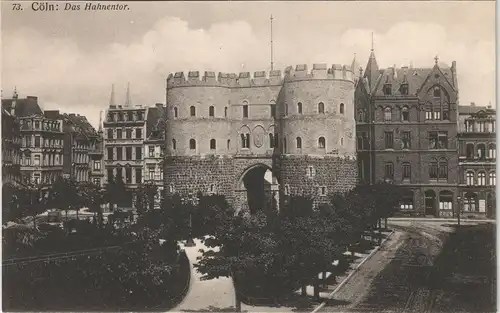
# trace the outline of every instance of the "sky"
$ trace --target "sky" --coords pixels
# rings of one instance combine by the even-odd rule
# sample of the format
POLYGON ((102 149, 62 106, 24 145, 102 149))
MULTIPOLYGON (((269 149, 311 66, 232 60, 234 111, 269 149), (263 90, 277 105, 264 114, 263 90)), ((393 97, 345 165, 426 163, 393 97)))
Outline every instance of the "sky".
POLYGON ((436 54, 442 63, 457 62, 460 105, 466 105, 473 101, 479 105, 495 104, 495 3, 486 1, 473 2, 463 1, 435 1, 361 2, 357 1, 307 2, 126 2, 131 10, 110 12, 64 11, 62 6, 56 12, 32 12, 30 2, 22 2, 25 7, 23 11, 13 11, 11 2, 1 1, 2 97, 11 97, 15 85, 20 97, 37 96, 43 109, 59 109, 64 112, 83 114, 97 128, 100 110, 105 110, 109 104, 111 85, 115 84, 115 98, 118 103, 125 102, 126 86, 130 82, 132 104, 151 106, 157 103, 165 103, 165 80, 169 73, 180 71, 251 72, 270 69, 270 14, 274 16, 273 29, 275 69, 283 69, 289 65, 323 63, 351 65, 354 55, 361 66, 365 68, 372 42, 380 68, 395 66, 433 67, 436 54))

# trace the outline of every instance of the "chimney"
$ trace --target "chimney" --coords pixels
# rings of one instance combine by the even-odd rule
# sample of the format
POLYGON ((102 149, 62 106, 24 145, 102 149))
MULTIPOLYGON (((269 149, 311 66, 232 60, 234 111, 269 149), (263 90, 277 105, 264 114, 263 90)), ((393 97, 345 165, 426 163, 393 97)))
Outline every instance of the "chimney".
POLYGON ((163 104, 161 103, 157 103, 154 105, 158 108, 162 108, 163 106, 163 104))
POLYGON ((475 102, 471 102, 470 105, 471 107, 475 107, 475 102))

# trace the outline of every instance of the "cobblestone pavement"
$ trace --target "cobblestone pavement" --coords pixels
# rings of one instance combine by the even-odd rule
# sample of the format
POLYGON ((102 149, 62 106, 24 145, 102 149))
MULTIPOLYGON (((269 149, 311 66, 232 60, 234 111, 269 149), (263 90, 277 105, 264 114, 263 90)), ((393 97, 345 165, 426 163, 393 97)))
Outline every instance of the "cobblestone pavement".
POLYGON ((398 229, 399 240, 393 240, 370 259, 364 265, 327 304, 320 312, 431 312, 435 299, 440 296, 437 291, 432 290, 429 283, 430 275, 434 260, 441 250, 446 233, 452 232, 452 228, 445 226, 441 223, 414 221, 391 221, 392 227, 398 229))

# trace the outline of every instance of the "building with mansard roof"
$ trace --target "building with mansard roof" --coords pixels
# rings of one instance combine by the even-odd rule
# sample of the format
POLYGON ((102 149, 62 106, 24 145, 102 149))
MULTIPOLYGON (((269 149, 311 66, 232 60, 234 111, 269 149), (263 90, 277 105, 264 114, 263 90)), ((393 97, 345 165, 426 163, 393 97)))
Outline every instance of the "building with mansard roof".
POLYGON ((382 180, 403 186, 405 191, 405 196, 400 208, 400 213, 413 216, 433 216, 448 217, 455 216, 458 209, 457 204, 459 174, 457 149, 458 89, 456 62, 450 67, 440 63, 437 56, 428 68, 400 67, 395 66, 384 69, 379 68, 373 48, 365 70, 356 83, 355 98, 356 124, 359 177, 361 182, 372 184, 382 180))

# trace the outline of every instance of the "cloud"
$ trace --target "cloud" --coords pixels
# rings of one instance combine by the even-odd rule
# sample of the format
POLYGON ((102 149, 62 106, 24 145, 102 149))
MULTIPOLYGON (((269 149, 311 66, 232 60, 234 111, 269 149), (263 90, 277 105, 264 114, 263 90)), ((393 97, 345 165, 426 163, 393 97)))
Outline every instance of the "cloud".
MULTIPOLYGON (((213 24, 205 29, 191 29, 187 22, 175 17, 167 17, 157 21, 151 29, 143 34, 141 39, 129 44, 111 43, 90 51, 70 38, 47 37, 32 29, 23 28, 11 33, 3 34, 3 68, 4 96, 16 85, 22 96, 37 94, 44 108, 84 114, 96 126, 100 110, 106 110, 112 82, 116 84, 116 101, 124 101, 126 83, 131 82, 132 103, 147 105, 165 101, 165 79, 169 73, 177 71, 203 70, 233 72, 269 69, 270 57, 270 48, 268 35, 257 33, 246 21, 235 21, 213 24)), ((313 33, 305 31, 294 32, 276 31, 275 67, 282 69, 286 66, 305 63, 337 63, 350 64, 355 51, 359 63, 364 66, 370 52, 372 31, 374 36, 376 54, 380 67, 408 65, 411 61, 415 67, 431 67, 436 53, 441 61, 450 64, 452 60, 457 60, 461 103, 473 101, 484 104, 494 100, 495 68, 494 41, 479 41, 472 45, 450 39, 445 28, 439 24, 408 22, 396 23, 384 33, 376 32, 370 29, 349 29, 340 35, 333 35, 326 29, 313 33)))

